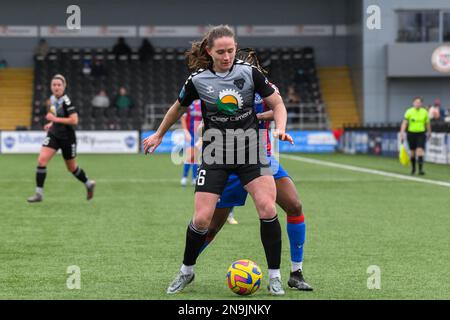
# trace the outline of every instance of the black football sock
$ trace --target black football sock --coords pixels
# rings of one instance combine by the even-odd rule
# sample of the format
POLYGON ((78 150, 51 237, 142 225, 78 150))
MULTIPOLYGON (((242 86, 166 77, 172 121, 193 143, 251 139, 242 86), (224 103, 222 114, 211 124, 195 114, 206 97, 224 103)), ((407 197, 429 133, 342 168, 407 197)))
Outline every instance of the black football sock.
POLYGON ((38 193, 42 193, 42 189, 46 178, 47 170, 45 166, 38 166, 36 170, 36 185, 37 189, 41 191, 41 192, 38 193))
POLYGON ((411 156, 410 161, 411 159, 412 171, 413 172, 417 171, 416 170, 416 160, 415 156, 411 156))
POLYGON ((84 170, 79 167, 78 166, 76 170, 72 172, 75 177, 80 181, 85 184, 88 180, 88 179, 84 171, 84 170))
POLYGON ((423 166, 424 160, 423 156, 419 156, 418 158, 419 172, 422 172, 423 170, 423 166))
POLYGON ((196 261, 200 253, 200 250, 204 243, 207 235, 208 230, 199 230, 195 227, 191 221, 187 229, 186 238, 184 257, 183 264, 187 266, 191 266, 196 264, 196 261))
POLYGON ((281 260, 281 247, 282 249, 281 240, 281 228, 277 215, 273 219, 260 219, 260 228, 261 240, 264 248, 267 261, 268 265, 268 269, 279 269, 281 260))

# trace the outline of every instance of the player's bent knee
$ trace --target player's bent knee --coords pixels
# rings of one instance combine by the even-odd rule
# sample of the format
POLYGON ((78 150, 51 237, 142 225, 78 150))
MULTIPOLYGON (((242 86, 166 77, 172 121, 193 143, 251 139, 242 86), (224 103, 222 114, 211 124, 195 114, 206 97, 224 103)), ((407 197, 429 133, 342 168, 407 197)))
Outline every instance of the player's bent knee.
POLYGON ((199 217, 194 217, 193 222, 195 228, 199 230, 206 230, 208 229, 210 225, 210 221, 204 217, 198 216, 199 217))
POLYGON ((302 205, 300 202, 301 201, 295 201, 286 208, 286 214, 289 216, 299 216, 303 214, 303 210, 302 205))
POLYGON ((77 169, 77 165, 75 164, 66 164, 66 167, 68 171, 72 173, 77 169))
POLYGON ((38 159, 38 165, 39 167, 43 167, 47 166, 49 159, 46 157, 40 156, 38 159))
POLYGON ((258 213, 261 219, 268 219, 272 218, 276 215, 276 211, 275 202, 267 201, 264 202, 259 204, 257 208, 258 208, 258 213))

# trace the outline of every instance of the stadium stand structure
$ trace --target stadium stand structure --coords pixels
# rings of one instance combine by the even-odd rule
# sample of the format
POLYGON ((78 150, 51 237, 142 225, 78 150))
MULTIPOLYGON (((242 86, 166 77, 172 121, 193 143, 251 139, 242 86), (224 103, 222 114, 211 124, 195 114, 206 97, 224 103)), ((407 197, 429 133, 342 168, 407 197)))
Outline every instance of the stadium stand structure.
POLYGON ((359 125, 361 121, 353 89, 350 69, 347 67, 328 67, 319 69, 319 77, 321 80, 321 88, 324 101, 326 101, 328 118, 330 127, 334 130, 340 128, 345 124, 351 123, 357 125, 359 125))
MULTIPOLYGON (((141 60, 137 49, 133 49, 131 55, 116 56, 109 49, 99 48, 52 48, 46 57, 35 56, 33 109, 31 128, 40 130, 45 122, 46 107, 45 102, 51 94, 49 84, 53 75, 59 73, 64 75, 68 81, 67 93, 77 107, 80 115, 79 128, 84 130, 133 129, 151 130, 158 126, 168 107, 177 97, 179 91, 189 74, 184 53, 186 48, 156 48, 153 56, 145 60, 141 60), (121 86, 126 88, 133 99, 135 105, 127 115, 119 114, 113 105, 113 99, 121 86), (105 112, 94 113, 91 100, 101 89, 105 90, 112 104, 105 112), (99 60, 107 73, 103 76, 87 75, 82 73, 84 65, 99 60)), ((315 62, 313 48, 262 48, 257 50, 261 64, 269 73, 269 78, 278 86, 283 97, 286 97, 288 86, 294 84, 300 96, 300 103, 286 103, 289 116, 288 129, 327 129, 329 125, 323 102, 315 62), (299 81, 294 75, 300 68, 305 76, 299 81)))
POLYGON ((32 68, 8 68, 0 71, 0 130, 6 130, 25 129, 30 125, 31 117, 29 110, 32 99, 33 73, 32 68))

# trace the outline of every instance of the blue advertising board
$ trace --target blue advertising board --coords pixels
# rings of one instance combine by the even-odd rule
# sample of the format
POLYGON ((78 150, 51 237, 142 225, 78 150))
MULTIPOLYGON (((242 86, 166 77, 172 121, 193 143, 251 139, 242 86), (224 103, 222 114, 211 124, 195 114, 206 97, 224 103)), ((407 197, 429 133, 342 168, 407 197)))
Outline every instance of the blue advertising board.
MULTIPOLYGON (((337 143, 331 131, 303 131, 293 130, 286 132, 291 135, 295 143, 293 146, 288 142, 280 141, 278 146, 274 145, 273 140, 272 141, 273 149, 283 153, 293 152, 314 153, 330 153, 334 152, 337 145, 337 143)), ((155 153, 170 153, 173 151, 178 151, 183 147, 184 135, 182 130, 176 130, 174 131, 170 131, 166 133, 160 146, 155 151, 155 153)), ((156 131, 148 131, 141 134, 141 140, 144 139, 156 131)))

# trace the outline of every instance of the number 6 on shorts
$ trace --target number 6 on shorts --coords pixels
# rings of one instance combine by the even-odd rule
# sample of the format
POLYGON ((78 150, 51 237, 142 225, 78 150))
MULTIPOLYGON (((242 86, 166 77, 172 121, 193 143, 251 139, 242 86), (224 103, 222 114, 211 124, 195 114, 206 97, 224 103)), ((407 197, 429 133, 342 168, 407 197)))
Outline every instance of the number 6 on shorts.
POLYGON ((202 169, 203 170, 199 170, 197 181, 197 185, 199 186, 203 186, 205 182, 205 180, 206 170, 202 169))

